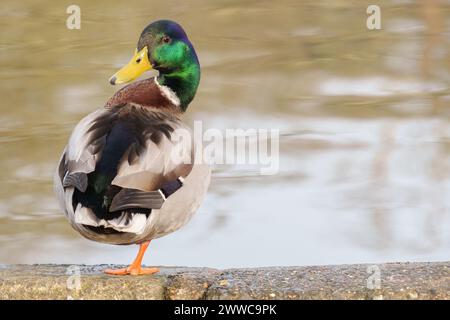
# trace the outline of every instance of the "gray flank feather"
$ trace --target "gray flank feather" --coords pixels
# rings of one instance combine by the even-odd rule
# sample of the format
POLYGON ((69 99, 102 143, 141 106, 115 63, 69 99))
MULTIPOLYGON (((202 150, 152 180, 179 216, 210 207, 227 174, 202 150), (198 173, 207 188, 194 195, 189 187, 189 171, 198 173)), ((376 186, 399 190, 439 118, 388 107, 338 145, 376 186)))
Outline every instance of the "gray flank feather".
POLYGON ((86 191, 88 184, 88 178, 86 173, 80 172, 75 172, 73 173, 67 173, 63 179, 63 187, 74 187, 78 189, 79 191, 84 192, 86 191))
POLYGON ((163 195, 160 191, 152 191, 148 192, 135 189, 124 188, 114 197, 109 210, 111 212, 135 208, 160 209, 165 201, 165 197, 163 195))

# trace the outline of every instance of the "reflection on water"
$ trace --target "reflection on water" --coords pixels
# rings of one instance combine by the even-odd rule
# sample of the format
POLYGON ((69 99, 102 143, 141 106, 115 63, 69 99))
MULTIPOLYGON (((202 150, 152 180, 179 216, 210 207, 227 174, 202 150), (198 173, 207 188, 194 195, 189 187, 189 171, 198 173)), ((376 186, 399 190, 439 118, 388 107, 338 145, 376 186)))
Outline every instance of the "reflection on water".
POLYGON ((107 79, 122 64, 128 61, 142 28, 150 21, 164 17, 179 21, 188 31, 200 57, 203 73, 199 92, 187 115, 187 122, 203 119, 205 127, 228 128, 278 128, 282 134, 280 144, 280 173, 274 176, 258 176, 241 168, 216 167, 209 195, 193 221, 181 231, 154 242, 152 251, 145 259, 148 264, 213 266, 296 265, 408 260, 448 260, 450 250, 450 107, 450 6, 438 1, 419 1, 407 5, 402 1, 380 1, 383 31, 368 31, 365 27, 365 5, 359 1, 257 1, 198 1, 181 4, 170 1, 156 7, 147 1, 135 1, 132 6, 125 2, 77 1, 82 10, 82 30, 73 32, 65 28, 65 6, 48 1, 7 1, 0 5, 1 24, 0 61, 1 93, 0 148, 2 173, 0 182, 0 263, 62 262, 67 263, 128 263, 135 254, 135 248, 104 245, 85 240, 72 230, 58 208, 52 192, 51 176, 59 155, 74 125, 87 113, 102 106, 116 88, 108 85, 107 79))

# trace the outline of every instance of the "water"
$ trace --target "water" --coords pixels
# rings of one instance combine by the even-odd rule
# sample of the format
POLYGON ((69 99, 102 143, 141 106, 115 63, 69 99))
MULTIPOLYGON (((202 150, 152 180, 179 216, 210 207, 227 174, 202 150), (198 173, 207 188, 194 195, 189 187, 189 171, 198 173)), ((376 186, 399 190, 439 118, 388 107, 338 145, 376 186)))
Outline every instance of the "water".
POLYGON ((0 4, 0 95, 1 99, 0 138, 0 263, 129 263, 138 248, 99 244, 86 240, 72 230, 57 206, 52 190, 52 174, 60 153, 74 125, 86 114, 102 106, 118 87, 109 87, 108 78, 130 58, 141 30, 151 21, 166 17, 180 22, 188 32, 202 63, 202 79, 199 91, 186 116, 187 123, 203 119, 205 127, 226 128, 280 128, 280 173, 273 176, 259 176, 241 167, 216 167, 208 197, 190 224, 178 232, 153 242, 144 260, 146 264, 223 267, 351 263, 360 262, 449 260, 450 254, 450 107, 450 4, 446 1, 380 1, 383 31, 368 31, 365 26, 365 4, 358 1, 196 1, 182 4, 171 1, 156 6, 148 2, 77 1, 82 11, 82 30, 65 29, 66 6, 49 1, 5 1, 0 4))

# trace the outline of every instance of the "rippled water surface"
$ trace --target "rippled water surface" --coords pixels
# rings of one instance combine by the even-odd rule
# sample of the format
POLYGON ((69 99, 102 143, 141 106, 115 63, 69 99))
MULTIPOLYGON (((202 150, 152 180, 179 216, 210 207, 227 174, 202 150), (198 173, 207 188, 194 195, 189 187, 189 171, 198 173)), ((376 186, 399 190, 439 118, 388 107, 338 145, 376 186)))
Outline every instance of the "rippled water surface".
POLYGON ((166 17, 180 22, 190 35, 202 63, 202 81, 197 95, 186 115, 186 121, 202 120, 207 128, 274 128, 280 130, 280 170, 277 175, 259 176, 245 168, 216 166, 208 197, 190 224, 178 232, 154 242, 145 259, 146 264, 227 267, 233 266, 298 265, 409 260, 414 261, 448 260, 450 256, 450 5, 448 1, 379 1, 382 11, 382 31, 366 30, 366 4, 362 1, 162 1, 75 1, 82 9, 82 30, 69 30, 65 28, 66 4, 52 1, 6 1, 0 3, 0 109, 0 263, 128 263, 135 256, 136 248, 100 244, 88 241, 72 230, 59 209, 52 192, 52 174, 60 153, 74 125, 86 114, 102 106, 117 88, 109 85, 107 80, 132 54, 140 32, 151 21, 166 17))

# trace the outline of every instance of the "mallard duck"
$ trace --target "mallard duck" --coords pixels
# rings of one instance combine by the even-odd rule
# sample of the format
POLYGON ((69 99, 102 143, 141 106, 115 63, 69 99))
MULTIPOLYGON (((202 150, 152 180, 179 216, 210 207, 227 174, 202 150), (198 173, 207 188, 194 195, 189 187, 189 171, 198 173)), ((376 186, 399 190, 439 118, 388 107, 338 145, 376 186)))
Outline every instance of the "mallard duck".
POLYGON ((198 208, 206 193, 210 182, 210 168, 195 156, 195 144, 182 139, 174 139, 174 133, 181 129, 190 132, 188 127, 182 122, 181 117, 194 97, 200 80, 200 65, 194 48, 181 26, 173 21, 161 20, 149 24, 140 35, 135 53, 130 62, 108 80, 113 85, 131 82, 147 71, 153 69, 160 72, 157 76, 134 82, 117 91, 107 102, 103 108, 88 115, 76 125, 63 152, 54 177, 54 188, 61 206, 72 227, 86 238, 105 243, 121 245, 140 244, 138 255, 128 268, 104 270, 107 274, 120 275, 154 274, 159 269, 142 267, 142 258, 151 240, 161 237, 175 231, 187 223, 198 208))

